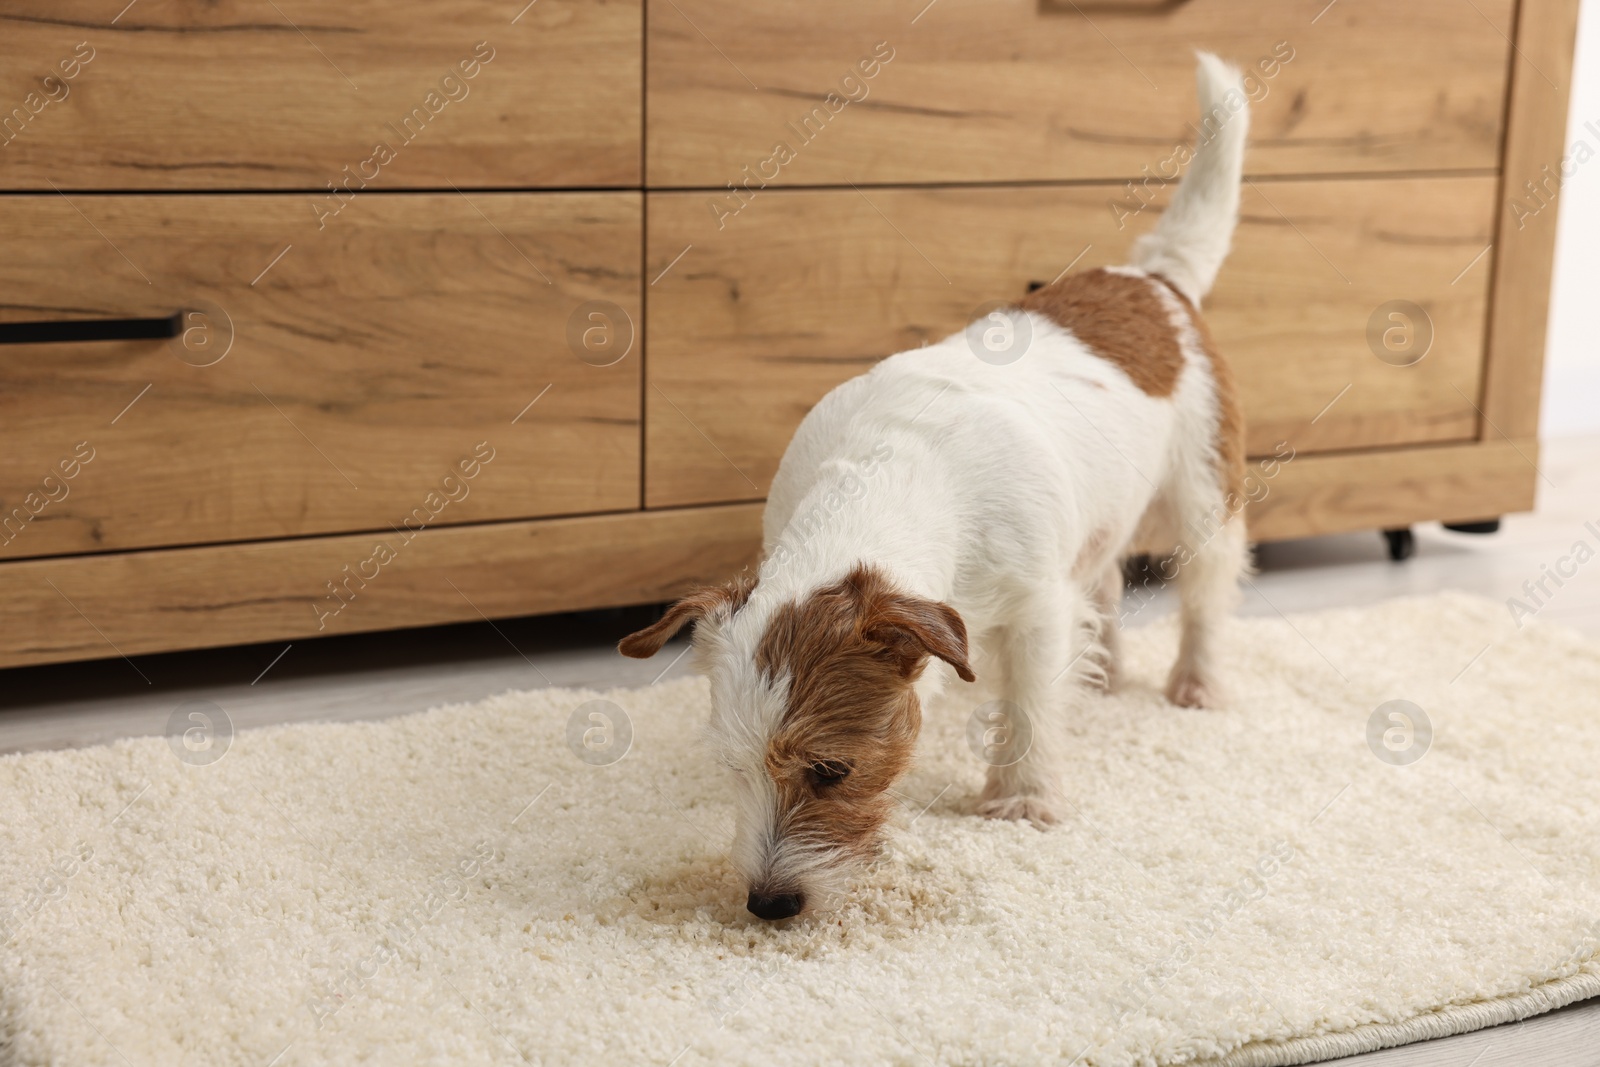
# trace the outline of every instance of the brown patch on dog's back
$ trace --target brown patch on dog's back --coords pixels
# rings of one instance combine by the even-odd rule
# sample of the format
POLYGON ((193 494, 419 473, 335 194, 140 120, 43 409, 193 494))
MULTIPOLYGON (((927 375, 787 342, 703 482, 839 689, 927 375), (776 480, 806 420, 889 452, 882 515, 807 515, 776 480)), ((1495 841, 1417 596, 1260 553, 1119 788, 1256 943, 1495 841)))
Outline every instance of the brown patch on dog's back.
POLYGON ((1219 484, 1224 492, 1242 502, 1245 467, 1244 421, 1230 369, 1217 350, 1198 310, 1181 291, 1160 275, 1131 275, 1100 269, 1065 277, 1026 296, 1020 307, 1044 315, 1071 332, 1096 355, 1119 367, 1141 391, 1155 398, 1171 396, 1185 363, 1178 334, 1167 306, 1153 286, 1158 283, 1174 295, 1195 330, 1201 348, 1210 366, 1219 411, 1215 439, 1219 484))
POLYGON ((966 680, 973 680, 967 659, 965 628, 958 614, 945 605, 897 590, 882 572, 859 564, 842 580, 776 610, 756 651, 756 665, 770 679, 788 679, 787 701, 780 724, 769 741, 764 767, 776 787, 782 834, 859 855, 869 854, 893 803, 887 788, 908 769, 921 723, 921 708, 913 688, 930 654, 948 660, 966 680), (848 767, 850 772, 837 782, 819 782, 813 768, 830 764, 848 767))
POLYGON ((1217 350, 1204 320, 1189 299, 1167 280, 1159 275, 1153 275, 1154 279, 1166 286, 1181 304, 1195 329, 1201 348, 1209 363, 1214 384, 1218 409, 1218 423, 1215 429, 1215 444, 1219 482, 1225 493, 1235 498, 1242 507, 1246 464, 1245 424, 1230 366, 1217 350))
POLYGON ((1171 396, 1183 366, 1183 355, 1167 309, 1148 276, 1130 276, 1099 268, 1063 278, 1026 296, 1020 307, 1042 314, 1071 332, 1099 357, 1121 368, 1141 391, 1154 398, 1171 396))

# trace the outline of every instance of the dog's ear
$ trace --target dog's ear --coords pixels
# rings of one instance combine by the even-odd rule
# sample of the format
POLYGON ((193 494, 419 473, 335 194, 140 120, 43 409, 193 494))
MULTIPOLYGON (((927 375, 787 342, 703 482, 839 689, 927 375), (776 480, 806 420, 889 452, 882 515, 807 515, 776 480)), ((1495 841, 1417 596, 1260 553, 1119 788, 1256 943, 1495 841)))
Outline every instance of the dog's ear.
POLYGON ((741 576, 724 585, 703 587, 691 592, 672 605, 656 623, 624 638, 618 644, 619 653, 630 658, 650 658, 687 623, 710 617, 730 615, 745 603, 756 585, 755 581, 741 576))
POLYGON ((903 673, 912 674, 930 654, 950 664, 962 680, 972 683, 976 679, 968 663, 968 646, 966 628, 960 615, 948 605, 925 598, 903 593, 888 592, 870 599, 865 611, 862 628, 863 636, 885 646, 901 660, 903 673))

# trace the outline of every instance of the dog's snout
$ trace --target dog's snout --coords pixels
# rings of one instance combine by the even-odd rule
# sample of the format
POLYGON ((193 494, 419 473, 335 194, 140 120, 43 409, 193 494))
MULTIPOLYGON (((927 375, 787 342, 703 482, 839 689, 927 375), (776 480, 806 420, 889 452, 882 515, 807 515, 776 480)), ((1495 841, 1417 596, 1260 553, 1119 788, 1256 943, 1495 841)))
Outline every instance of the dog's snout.
POLYGON ((782 893, 764 893, 753 891, 748 896, 747 907, 750 912, 759 918, 766 920, 779 920, 788 918, 800 913, 804 907, 805 900, 804 895, 798 892, 782 893))

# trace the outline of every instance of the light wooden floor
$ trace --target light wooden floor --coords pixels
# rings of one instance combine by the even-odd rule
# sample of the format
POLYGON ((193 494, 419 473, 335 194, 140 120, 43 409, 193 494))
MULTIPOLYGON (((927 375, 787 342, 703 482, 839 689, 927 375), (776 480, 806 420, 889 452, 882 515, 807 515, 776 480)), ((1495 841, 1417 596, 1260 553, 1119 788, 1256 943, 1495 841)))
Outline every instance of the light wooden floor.
MULTIPOLYGON (((447 702, 472 701, 513 687, 643 685, 659 677, 688 673, 680 641, 649 663, 622 659, 612 648, 618 637, 653 617, 642 609, 459 626, 282 644, 0 671, 0 752, 77 746, 162 732, 171 711, 185 700, 206 699, 225 707, 236 729, 284 722, 379 718, 416 711, 447 702)), ((1403 564, 1390 563, 1375 532, 1264 546, 1258 552, 1259 575, 1241 610, 1252 615, 1364 604, 1399 595, 1454 588, 1506 600, 1583 538, 1596 546, 1600 529, 1600 437, 1547 442, 1540 464, 1540 498, 1535 514, 1508 517, 1496 536, 1460 535, 1430 525, 1417 528, 1418 555, 1403 564)), ((1339 1061, 1361 1067, 1581 1067, 1600 1066, 1600 999, 1526 1022, 1339 1061)), ((1560 588, 1539 613, 1600 638, 1600 561, 1595 561, 1560 588)), ((1165 594, 1140 613, 1139 625, 1172 609, 1165 594)))

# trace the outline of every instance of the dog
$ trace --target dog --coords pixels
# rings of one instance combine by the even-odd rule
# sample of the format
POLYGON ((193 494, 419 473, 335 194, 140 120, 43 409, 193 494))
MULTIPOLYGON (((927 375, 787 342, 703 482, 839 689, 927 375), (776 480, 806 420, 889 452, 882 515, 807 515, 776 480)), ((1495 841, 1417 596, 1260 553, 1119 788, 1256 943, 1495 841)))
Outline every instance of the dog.
POLYGON ((1022 299, 1005 324, 1032 334, 1024 355, 1009 363, 978 359, 966 333, 892 356, 832 391, 806 416, 781 460, 764 513, 764 561, 758 575, 689 593, 652 625, 620 641, 621 654, 645 659, 692 620, 698 668, 710 678, 710 747, 736 778, 737 820, 731 859, 748 885, 747 910, 763 920, 783 920, 838 897, 853 866, 875 855, 892 806, 891 787, 910 765, 925 703, 954 676, 973 683, 975 658, 1032 735, 1022 758, 989 767, 977 812, 1045 827, 1061 818, 1065 802, 1061 771, 1071 707, 1115 678, 1122 559, 1133 543, 1172 545, 1178 570, 1182 638, 1165 692, 1174 705, 1214 708, 1221 697, 1215 636, 1236 602, 1248 552, 1242 515, 1243 423, 1228 373, 1197 311, 1229 250, 1236 223, 1248 111, 1238 72, 1203 53, 1196 73, 1203 115, 1190 168, 1154 230, 1136 242, 1131 266, 1090 270, 1059 279, 1022 299))

